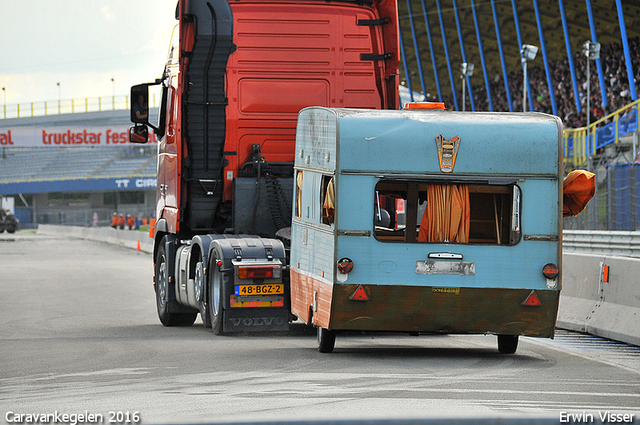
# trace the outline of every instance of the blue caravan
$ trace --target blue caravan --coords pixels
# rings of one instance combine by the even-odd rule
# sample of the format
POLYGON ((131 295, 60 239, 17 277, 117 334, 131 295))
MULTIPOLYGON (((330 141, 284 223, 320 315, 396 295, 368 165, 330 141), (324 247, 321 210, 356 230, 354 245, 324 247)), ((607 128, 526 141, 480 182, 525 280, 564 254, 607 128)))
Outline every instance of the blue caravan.
POLYGON ((562 125, 557 117, 534 113, 525 114, 452 112, 438 109, 409 109, 400 111, 336 109, 313 107, 300 111, 297 128, 290 270, 292 312, 306 323, 318 328, 318 350, 332 352, 336 333, 347 330, 461 334, 496 334, 500 353, 515 353, 520 335, 553 338, 560 290, 562 189, 562 125))

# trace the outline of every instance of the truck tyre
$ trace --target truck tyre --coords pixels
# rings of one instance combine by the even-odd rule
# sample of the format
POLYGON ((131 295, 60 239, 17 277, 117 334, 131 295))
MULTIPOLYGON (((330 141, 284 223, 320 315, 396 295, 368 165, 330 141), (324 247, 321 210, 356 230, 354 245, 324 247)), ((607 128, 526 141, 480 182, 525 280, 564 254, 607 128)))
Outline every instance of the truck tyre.
MULTIPOLYGON (((202 287, 204 292, 201 299, 200 313, 203 324, 205 328, 211 328, 211 316, 209 311, 210 309, 210 303, 208 293, 208 286, 206 282, 207 276, 204 271, 205 264, 204 263, 204 257, 201 252, 199 255, 199 260, 196 266, 196 273, 195 280, 205 280, 198 285, 196 285, 202 287)), ((211 269, 207 268, 207 275, 211 269)))
POLYGON ((208 293, 209 297, 208 299, 210 322, 212 330, 215 335, 223 335, 223 304, 222 275, 216 263, 217 263, 218 259, 212 255, 210 265, 207 272, 209 284, 208 293))
POLYGON ((518 335, 498 335, 498 349, 500 353, 505 354, 513 354, 517 350, 518 342, 518 335))
POLYGON ((155 272, 156 278, 156 300, 158 315, 161 322, 164 326, 191 326, 195 321, 198 313, 169 313, 169 305, 167 297, 168 287, 168 275, 165 248, 163 239, 158 249, 156 257, 156 268, 155 272))
POLYGON ((318 351, 322 353, 330 353, 333 351, 335 344, 335 331, 331 331, 318 326, 317 329, 318 351))

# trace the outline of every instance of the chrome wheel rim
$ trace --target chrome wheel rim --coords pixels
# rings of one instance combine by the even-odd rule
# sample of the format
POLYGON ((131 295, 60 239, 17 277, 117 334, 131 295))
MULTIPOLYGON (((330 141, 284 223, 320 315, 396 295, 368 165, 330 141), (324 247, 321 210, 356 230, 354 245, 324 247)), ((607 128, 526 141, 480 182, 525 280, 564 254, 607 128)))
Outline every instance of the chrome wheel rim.
POLYGON ((159 306, 163 308, 166 304, 167 282, 167 267, 164 255, 160 260, 160 264, 158 268, 157 285, 158 298, 159 306))

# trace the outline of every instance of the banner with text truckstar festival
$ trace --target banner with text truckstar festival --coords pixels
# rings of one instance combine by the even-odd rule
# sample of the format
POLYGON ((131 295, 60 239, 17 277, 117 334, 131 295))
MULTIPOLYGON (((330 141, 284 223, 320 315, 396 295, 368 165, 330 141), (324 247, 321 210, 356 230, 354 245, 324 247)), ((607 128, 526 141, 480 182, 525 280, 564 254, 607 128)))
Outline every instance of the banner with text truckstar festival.
MULTIPOLYGON (((27 127, 0 128, 0 146, 11 147, 79 147, 125 145, 134 145, 129 142, 128 135, 129 128, 120 126, 103 126, 89 127, 73 126, 67 127, 59 126, 39 127, 31 126, 27 127)), ((155 134, 150 130, 149 135, 149 143, 158 143, 155 134)))

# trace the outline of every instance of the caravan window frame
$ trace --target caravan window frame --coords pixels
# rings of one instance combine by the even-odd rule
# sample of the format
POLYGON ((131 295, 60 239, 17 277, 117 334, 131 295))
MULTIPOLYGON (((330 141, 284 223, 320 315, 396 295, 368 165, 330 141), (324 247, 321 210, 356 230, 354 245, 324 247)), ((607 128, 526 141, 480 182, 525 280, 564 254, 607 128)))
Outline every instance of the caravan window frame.
POLYGON ((309 225, 315 225, 328 228, 334 228, 336 219, 335 214, 336 192, 335 181, 335 175, 318 172, 313 170, 295 169, 294 176, 293 211, 292 219, 299 220, 309 225), (331 182, 333 187, 333 202, 332 215, 325 207, 325 203, 328 191, 328 187, 331 182))
MULTIPOLYGON (((522 240, 522 188, 514 181, 505 182, 479 181, 406 180, 382 179, 376 183, 373 198, 374 210, 373 225, 376 240, 386 243, 429 243, 482 244, 500 246, 515 246, 522 240), (420 236, 420 225, 423 220, 427 203, 427 189, 429 185, 468 187, 469 219, 466 225, 468 232, 468 240, 461 236, 462 241, 443 239, 429 241, 425 240, 419 241, 420 237, 425 238, 424 234, 420 236), (378 204, 389 213, 391 219, 388 227, 376 226, 376 209, 378 204), (416 234, 405 231, 408 222, 416 222, 416 234), (398 199, 403 201, 404 212, 398 215, 399 206, 398 199)), ((454 239, 459 235, 453 233, 454 239)))

